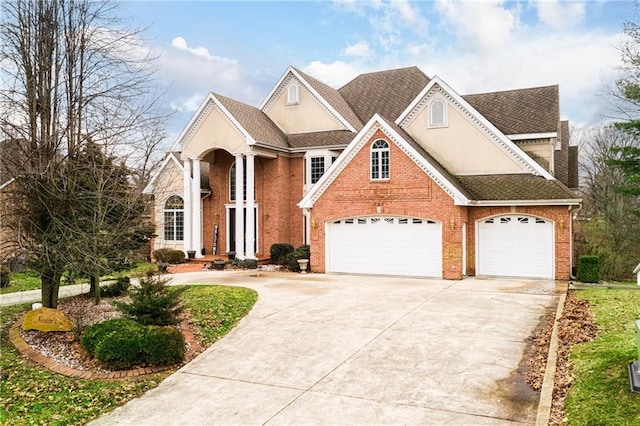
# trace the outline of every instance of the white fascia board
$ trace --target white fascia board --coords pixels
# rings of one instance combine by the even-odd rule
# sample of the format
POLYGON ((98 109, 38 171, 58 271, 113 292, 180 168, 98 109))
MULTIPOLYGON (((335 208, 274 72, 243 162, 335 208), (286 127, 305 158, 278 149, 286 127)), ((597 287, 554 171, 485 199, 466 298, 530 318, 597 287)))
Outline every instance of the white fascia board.
POLYGON ((183 151, 184 149, 183 143, 188 134, 192 131, 200 116, 211 102, 222 112, 222 113, 242 134, 246 140, 248 145, 252 145, 255 144, 255 140, 247 131, 223 105, 215 96, 213 93, 209 93, 180 135, 172 147, 170 151, 183 151))
POLYGON ((0 190, 4 189, 6 187, 12 183, 16 180, 15 178, 11 178, 11 179, 1 185, 0 186, 0 190))
POLYGON ((553 199, 549 200, 491 200, 471 201, 469 205, 476 206, 547 206, 551 205, 555 206, 560 205, 581 205, 582 201, 581 199, 553 199))
POLYGON ((160 166, 158 170, 154 175, 142 192, 143 194, 152 195, 154 190, 154 186, 157 179, 163 171, 167 165, 172 161, 174 162, 180 171, 183 171, 183 166, 179 160, 175 156, 173 153, 169 153, 160 166))
POLYGON ((278 89, 282 84, 288 75, 289 73, 293 73, 293 67, 289 66, 281 76, 277 83, 274 85, 272 89, 262 102, 258 108, 263 111, 264 111, 265 106, 267 105, 278 89))
POLYGON ((189 122, 182 131, 176 140, 176 141, 172 146, 170 151, 182 151, 182 142, 186 135, 195 123, 202 112, 206 107, 209 101, 211 101, 214 95, 210 92, 205 98, 194 115, 192 117, 189 122))
POLYGON ((306 89, 310 91, 314 97, 318 99, 329 112, 336 117, 345 128, 350 131, 356 133, 356 129, 339 113, 334 109, 332 105, 313 88, 293 67, 289 66, 278 82, 274 87, 269 94, 261 104, 259 109, 263 111, 266 106, 271 100, 271 99, 275 94, 286 79, 289 73, 290 73, 304 85, 306 89))
POLYGON ((470 202, 462 193, 410 145, 381 117, 376 113, 354 138, 352 141, 314 186, 309 190, 298 204, 299 208, 312 208, 314 203, 337 177, 338 171, 347 166, 343 164, 353 151, 362 148, 360 142, 365 143, 362 140, 376 124, 380 126, 382 131, 388 135, 394 142, 400 145, 402 150, 411 158, 418 163, 436 183, 452 196, 456 205, 466 205, 470 202))
POLYGON ((420 93, 410 104, 397 119, 395 123, 399 125, 414 109, 436 84, 464 108, 468 110, 471 115, 483 125, 524 161, 527 165, 537 173, 549 180, 555 180, 555 177, 537 163, 474 108, 446 83, 437 76, 434 76, 420 93))
POLYGON ((534 133, 514 134, 506 135, 506 137, 512 140, 523 140, 534 139, 557 138, 557 132, 547 132, 545 133, 534 133))

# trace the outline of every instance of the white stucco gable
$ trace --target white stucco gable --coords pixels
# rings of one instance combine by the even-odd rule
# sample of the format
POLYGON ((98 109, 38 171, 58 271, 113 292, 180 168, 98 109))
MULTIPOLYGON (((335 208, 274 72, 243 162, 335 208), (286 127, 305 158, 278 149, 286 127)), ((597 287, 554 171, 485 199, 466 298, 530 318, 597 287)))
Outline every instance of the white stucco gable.
POLYGON ((398 118, 395 123, 405 130, 446 168, 455 175, 506 174, 515 174, 522 173, 539 175, 551 180, 556 178, 535 161, 483 116, 439 77, 434 76, 431 80, 398 118), (444 124, 436 126, 431 123, 430 106, 434 101, 441 101, 444 106, 444 124))
POLYGON ((357 129, 339 112, 334 107, 328 100, 324 98, 304 76, 294 68, 290 66, 281 77, 259 107, 284 133, 303 133, 334 130, 348 130, 355 133, 357 129), (289 86, 293 84, 297 85, 297 99, 289 103, 289 86))
POLYGON ((379 129, 410 158, 438 185, 453 199, 456 205, 469 205, 469 199, 435 167, 421 155, 379 115, 375 114, 356 136, 319 180, 306 194, 298 204, 299 208, 312 208, 315 203, 372 137, 379 129))
POLYGON ((157 171, 153 176, 147 185, 143 190, 143 194, 151 195, 154 194, 156 184, 159 178, 165 173, 168 168, 172 167, 176 167, 179 172, 182 173, 183 167, 180 161, 178 160, 173 152, 168 153, 163 161, 160 165, 157 171))
POLYGON ((216 148, 223 148, 231 152, 243 152, 245 147, 257 143, 252 136, 224 106, 213 93, 209 93, 172 147, 170 151, 181 151, 183 158, 198 156, 207 149, 216 148))

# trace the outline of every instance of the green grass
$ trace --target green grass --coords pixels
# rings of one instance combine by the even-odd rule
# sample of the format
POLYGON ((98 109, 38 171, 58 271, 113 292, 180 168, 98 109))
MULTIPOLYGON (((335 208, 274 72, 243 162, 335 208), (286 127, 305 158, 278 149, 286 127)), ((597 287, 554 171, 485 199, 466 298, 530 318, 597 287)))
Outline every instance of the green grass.
MULTIPOLYGON (((29 308, 29 305, 2 307, 0 314, 0 405, 0 425, 26 425, 37 424, 58 425, 83 424, 101 415, 155 387, 167 376, 169 372, 147 376, 134 380, 86 380, 74 379, 53 373, 23 358, 8 340, 8 331, 14 317, 19 313, 29 308)), ((195 333, 204 337, 207 345, 224 335, 250 310, 257 298, 255 291, 244 288, 212 286, 189 286, 183 294, 183 300, 187 309, 195 316, 195 333)))
MULTIPOLYGON (((38 272, 33 270, 29 270, 23 273, 12 273, 11 275, 9 287, 3 288, 0 289, 0 294, 3 294, 17 292, 40 289, 41 283, 38 272)), ((155 264, 147 262, 137 263, 132 269, 125 270, 110 274, 101 278, 101 281, 113 279, 124 276, 134 277, 145 274, 151 267, 155 271, 157 268, 155 264)), ((76 279, 75 284, 86 283, 89 279, 76 279)), ((66 274, 61 281, 61 286, 67 285, 66 274)))
POLYGON ((627 367, 629 363, 638 357, 635 336, 635 321, 640 319, 640 291, 619 289, 590 289, 577 291, 577 297, 588 300, 598 326, 598 336, 594 341, 578 345, 572 349, 571 358, 574 373, 574 384, 570 391, 566 404, 566 412, 570 425, 640 425, 640 394, 631 393, 627 367))
POLYGON ((216 286, 190 286, 182 295, 187 310, 195 327, 194 333, 207 347, 229 332, 241 318, 247 314, 257 300, 257 294, 254 290, 238 287, 216 286))

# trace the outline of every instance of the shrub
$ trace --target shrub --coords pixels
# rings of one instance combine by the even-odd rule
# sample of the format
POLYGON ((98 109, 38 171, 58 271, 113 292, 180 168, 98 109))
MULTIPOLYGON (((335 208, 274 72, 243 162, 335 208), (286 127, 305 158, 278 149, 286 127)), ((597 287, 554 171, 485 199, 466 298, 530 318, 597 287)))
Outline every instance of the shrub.
POLYGON ((124 318, 119 318, 101 322, 89 327, 82 337, 81 342, 82 347, 91 355, 95 355, 96 348, 103 339, 114 333, 131 334, 136 335, 140 333, 144 333, 144 327, 138 323, 130 319, 124 318))
POLYGON ((581 282, 590 283, 596 283, 600 281, 600 269, 599 256, 585 255, 578 258, 578 263, 577 274, 576 279, 581 282))
POLYGON ((244 269, 255 269, 258 267, 258 263, 256 259, 246 259, 242 260, 238 259, 234 259, 232 262, 233 265, 239 268, 244 269))
POLYGON ((151 326, 147 328, 147 333, 142 343, 142 350, 147 361, 153 365, 169 365, 178 363, 184 360, 185 352, 185 341, 184 337, 180 331, 173 327, 165 327, 151 326))
POLYGON ((0 267, 0 288, 4 288, 9 286, 10 282, 10 274, 11 274, 10 270, 7 266, 4 266, 0 267))
POLYGON ((171 249, 167 248, 162 248, 154 251, 154 258, 159 262, 165 262, 171 264, 179 264, 185 262, 185 253, 180 250, 171 249))
MULTIPOLYGON (((290 271, 295 272, 300 272, 300 267, 297 261, 299 259, 310 259, 310 249, 309 245, 301 245, 292 252, 287 255, 285 264, 290 271)), ((310 269, 310 265, 308 268, 310 269)))
POLYGON ((120 296, 128 291, 130 286, 130 281, 129 277, 121 277, 117 279, 115 283, 110 284, 104 287, 101 287, 101 296, 106 297, 116 297, 120 296))
POLYGON ((123 369, 129 369, 136 365, 144 362, 144 354, 142 350, 143 342, 146 330, 143 326, 139 329, 132 329, 113 331, 102 338, 95 347, 95 358, 108 367, 116 370, 123 369))
POLYGON ((139 286, 131 290, 130 295, 131 299, 131 303, 115 303, 116 307, 126 315, 136 321, 144 325, 156 325, 161 326, 177 324, 177 317, 182 310, 179 299, 181 293, 187 288, 174 288, 169 291, 165 285, 168 281, 167 279, 160 279, 156 277, 142 277, 139 282, 139 286))
POLYGON ((294 247, 290 244, 286 243, 277 243, 272 245, 270 249, 271 263, 276 264, 283 265, 286 260, 286 256, 290 253, 294 251, 294 247))

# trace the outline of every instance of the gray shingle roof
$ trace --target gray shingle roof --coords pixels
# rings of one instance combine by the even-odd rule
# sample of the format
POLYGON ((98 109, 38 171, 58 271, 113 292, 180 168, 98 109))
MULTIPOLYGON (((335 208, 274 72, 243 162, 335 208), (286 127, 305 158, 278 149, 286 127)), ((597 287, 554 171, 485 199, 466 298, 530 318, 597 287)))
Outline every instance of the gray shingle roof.
POLYGON ((510 175, 487 175, 465 176, 457 176, 458 180, 471 196, 471 200, 482 201, 529 200, 561 200, 574 199, 573 194, 569 191, 567 187, 557 180, 548 180, 543 177, 527 174, 512 174, 510 175))
POLYGON ((394 121, 417 96, 430 80, 420 69, 415 67, 411 67, 364 74, 357 77, 342 87, 338 91, 363 123, 367 122, 373 115, 377 113, 394 121))
POLYGON ((541 87, 477 94, 463 95, 464 99, 503 133, 507 135, 531 133, 557 132, 559 120, 559 89, 557 85, 541 87))
POLYGON ((296 134, 292 134, 287 136, 288 141, 291 148, 313 148, 327 146, 340 146, 345 147, 352 141, 356 134, 352 132, 344 130, 339 130, 335 131, 330 131, 306 133, 296 134))
POLYGON ((318 93, 321 96, 352 126, 358 131, 363 127, 363 123, 361 121, 341 95, 337 90, 319 81, 299 70, 294 68, 296 72, 310 84, 318 93))
POLYGON ((568 186, 569 177, 569 125, 568 121, 562 121, 560 134, 558 140, 561 146, 561 150, 554 150, 554 176, 564 184, 568 186))
POLYGON ((255 140, 264 144, 281 148, 288 148, 286 137, 282 131, 274 124, 264 112, 259 109, 249 105, 215 93, 214 95, 239 123, 255 140))

